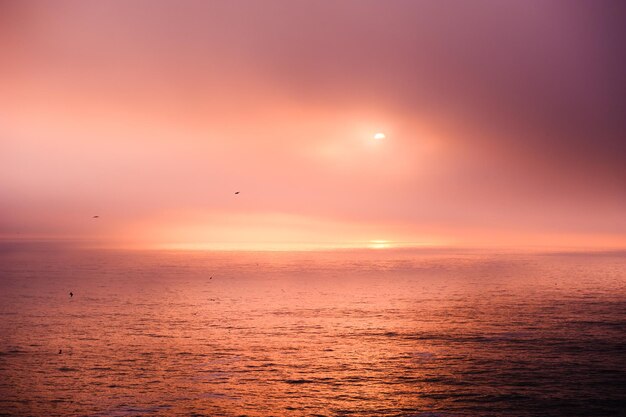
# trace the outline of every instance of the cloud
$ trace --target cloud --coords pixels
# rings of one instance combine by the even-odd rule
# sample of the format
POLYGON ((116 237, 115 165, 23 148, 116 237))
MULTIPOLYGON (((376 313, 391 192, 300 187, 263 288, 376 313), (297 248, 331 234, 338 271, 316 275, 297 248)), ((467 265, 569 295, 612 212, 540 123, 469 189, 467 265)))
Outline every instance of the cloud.
MULTIPOLYGON (((464 230, 519 233, 626 233, 626 187, 624 109, 625 99, 623 6, 616 2, 394 2, 362 1, 328 2, 124 2, 88 3, 66 0, 53 5, 43 2, 3 3, 2 44, 0 178, 2 232, 123 239, 114 233, 97 231, 91 223, 76 222, 76 218, 102 212, 122 230, 167 212, 242 211, 257 219, 275 213, 306 218, 313 224, 360 224, 393 231, 399 223, 417 239, 439 227, 442 236, 465 235, 464 230), (368 142, 378 130, 388 134, 383 144, 368 142), (235 188, 246 198, 232 200, 235 188)), ((351 229, 347 241, 364 238, 351 229)))

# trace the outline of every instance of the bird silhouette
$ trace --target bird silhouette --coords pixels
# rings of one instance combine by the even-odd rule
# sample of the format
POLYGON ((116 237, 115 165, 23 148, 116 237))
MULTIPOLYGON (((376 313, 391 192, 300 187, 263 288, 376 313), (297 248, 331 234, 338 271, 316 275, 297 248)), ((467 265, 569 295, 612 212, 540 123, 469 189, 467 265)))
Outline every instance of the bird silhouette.
POLYGON ((71 292, 69 293, 70 297, 73 297, 73 292, 71 292))
POLYGON ((99 215, 95 215, 91 218, 95 218, 93 219, 98 218, 99 218, 99 215))
POLYGON ((62 354, 62 350, 60 348, 58 354, 62 354))
POLYGON ((236 194, 236 195, 241 193, 238 191, 234 193, 236 194))

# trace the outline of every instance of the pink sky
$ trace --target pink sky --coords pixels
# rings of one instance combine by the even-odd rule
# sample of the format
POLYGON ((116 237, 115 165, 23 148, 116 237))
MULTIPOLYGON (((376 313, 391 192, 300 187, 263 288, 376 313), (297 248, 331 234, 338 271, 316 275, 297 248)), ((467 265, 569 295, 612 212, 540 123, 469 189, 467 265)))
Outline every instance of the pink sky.
POLYGON ((121 246, 250 249, 426 245, 444 245, 626 247, 626 176, 624 51, 623 6, 613 2, 537 1, 418 2, 408 1, 246 1, 240 2, 82 1, 0 2, 0 236, 5 239, 72 239, 121 246), (387 135, 381 142, 372 138, 377 131, 387 135))

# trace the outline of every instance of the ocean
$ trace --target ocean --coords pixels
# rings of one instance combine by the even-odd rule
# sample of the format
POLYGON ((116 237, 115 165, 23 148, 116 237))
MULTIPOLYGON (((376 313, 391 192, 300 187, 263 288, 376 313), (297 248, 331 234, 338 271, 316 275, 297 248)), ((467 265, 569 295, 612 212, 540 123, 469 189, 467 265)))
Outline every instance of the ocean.
POLYGON ((0 415, 15 416, 486 416, 626 416, 626 252, 582 253, 525 253, 458 250, 380 250, 317 252, 208 252, 77 250, 46 248, 4 247, 0 253, 0 415))

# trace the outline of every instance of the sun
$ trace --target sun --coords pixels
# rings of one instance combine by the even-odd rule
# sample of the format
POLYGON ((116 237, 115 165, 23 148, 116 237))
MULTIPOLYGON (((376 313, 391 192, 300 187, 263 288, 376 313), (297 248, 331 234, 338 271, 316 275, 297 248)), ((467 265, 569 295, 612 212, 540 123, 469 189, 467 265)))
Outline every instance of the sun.
POLYGON ((374 139, 381 140, 385 139, 386 137, 384 133, 377 133, 374 135, 374 139))

